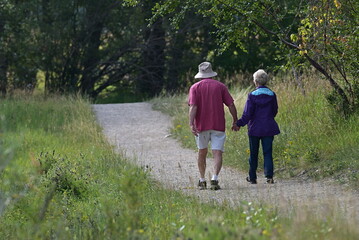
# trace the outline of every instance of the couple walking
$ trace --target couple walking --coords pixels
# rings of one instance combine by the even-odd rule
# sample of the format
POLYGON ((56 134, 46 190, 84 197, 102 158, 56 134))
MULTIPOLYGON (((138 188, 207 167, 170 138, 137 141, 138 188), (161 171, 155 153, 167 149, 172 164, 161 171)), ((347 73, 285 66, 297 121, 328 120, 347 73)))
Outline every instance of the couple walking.
POLYGON ((209 143, 211 143, 214 161, 214 172, 210 184, 210 189, 215 190, 220 189, 218 178, 222 165, 222 154, 224 150, 224 145, 226 137, 225 132, 225 121, 224 104, 228 107, 230 113, 233 119, 232 130, 238 132, 240 128, 248 124, 248 131, 250 152, 249 163, 249 176, 245 179, 252 184, 257 184, 257 179, 258 155, 260 143, 262 144, 264 159, 264 173, 268 183, 274 183, 273 178, 273 168, 272 147, 274 136, 280 133, 278 125, 274 119, 278 110, 276 95, 273 91, 266 87, 268 76, 264 70, 259 70, 253 74, 253 81, 257 89, 249 93, 243 113, 239 121, 234 101, 227 88, 223 83, 213 79, 218 74, 212 70, 212 65, 208 62, 204 62, 199 65, 199 71, 194 77, 201 80, 191 86, 188 99, 189 109, 189 122, 192 132, 195 136, 196 143, 198 148, 198 165, 200 176, 198 184, 200 190, 207 189, 207 183, 205 178, 206 164, 209 143))

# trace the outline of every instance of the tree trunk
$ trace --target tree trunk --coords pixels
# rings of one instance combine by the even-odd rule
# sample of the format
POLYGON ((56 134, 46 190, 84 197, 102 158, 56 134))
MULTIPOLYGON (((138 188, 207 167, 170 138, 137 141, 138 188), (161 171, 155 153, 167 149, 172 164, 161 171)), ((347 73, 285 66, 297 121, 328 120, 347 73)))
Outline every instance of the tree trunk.
POLYGON ((162 27, 162 19, 157 19, 150 28, 145 30, 145 39, 146 43, 145 48, 143 52, 142 58, 142 62, 143 66, 141 66, 142 72, 141 76, 139 80, 139 88, 140 92, 144 93, 150 97, 152 97, 159 93, 162 89, 164 84, 164 68, 165 58, 164 54, 165 44, 165 32, 162 27))
POLYGON ((180 34, 173 34, 172 38, 169 44, 169 49, 168 53, 169 59, 167 65, 168 63, 168 70, 166 78, 166 90, 172 93, 179 87, 180 81, 181 68, 178 66, 181 66, 183 57, 183 49, 181 49, 181 45, 182 47, 185 40, 183 33, 178 33, 180 34))
POLYGON ((82 93, 91 95, 94 90, 95 84, 97 80, 96 75, 94 71, 98 65, 99 57, 99 48, 101 44, 101 35, 103 30, 105 14, 98 12, 98 7, 102 5, 100 4, 93 5, 89 4, 86 9, 86 21, 87 23, 84 30, 84 34, 82 37, 83 41, 84 49, 82 64, 82 77, 80 80, 80 90, 82 93))
POLYGON ((102 24, 98 23, 92 33, 90 33, 90 36, 88 44, 85 50, 83 62, 83 75, 80 81, 80 90, 82 93, 89 94, 94 91, 94 88, 96 80, 94 70, 96 67, 98 63, 99 55, 99 48, 101 41, 102 24))
POLYGON ((150 27, 146 26, 148 22, 145 20, 153 15, 151 10, 157 1, 158 0, 151 0, 149 1, 144 1, 142 7, 144 14, 145 25, 143 30, 144 34, 143 36, 144 40, 144 47, 141 58, 142 62, 141 71, 136 83, 138 91, 148 97, 152 97, 158 94, 162 89, 164 85, 164 75, 165 67, 164 69, 165 59, 164 52, 166 44, 165 41, 165 32, 162 26, 163 20, 162 18, 158 18, 150 27))

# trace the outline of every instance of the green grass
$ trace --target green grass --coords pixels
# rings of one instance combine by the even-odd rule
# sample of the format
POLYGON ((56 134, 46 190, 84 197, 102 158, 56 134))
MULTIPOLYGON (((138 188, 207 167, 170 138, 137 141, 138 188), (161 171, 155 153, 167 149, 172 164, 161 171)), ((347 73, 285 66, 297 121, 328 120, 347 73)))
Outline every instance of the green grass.
POLYGON ((118 103, 124 103, 139 102, 144 101, 148 98, 144 95, 139 93, 134 92, 131 88, 132 87, 122 87, 121 89, 117 89, 113 87, 109 87, 97 97, 96 102, 97 104, 118 103))
MULTIPOLYGON (((145 171, 132 165, 121 156, 116 154, 103 137, 87 101, 79 98, 54 97, 46 100, 38 98, 18 99, 5 99, 0 102, 1 137, 0 148, 0 189, 1 193, 0 204, 0 239, 311 239, 355 239, 357 235, 351 226, 312 217, 306 219, 298 218, 285 219, 277 215, 276 209, 244 203, 234 209, 226 204, 202 203, 195 198, 184 196, 177 192, 163 189, 149 178, 145 171)), ((172 97, 171 101, 179 103, 185 108, 182 98, 172 97)), ((187 121, 179 126, 175 125, 175 132, 185 127, 187 121)), ((168 107, 171 113, 180 109, 168 107)))
MULTIPOLYGON (((343 183, 350 184, 354 189, 359 186, 359 112, 345 119, 340 115, 327 103, 326 98, 329 89, 323 81, 315 79, 307 79, 305 96, 289 79, 284 79, 273 83, 269 87, 275 91, 278 98, 279 112, 276 118, 281 130, 281 134, 275 137, 274 148, 274 158, 277 177, 292 177, 304 172, 309 176, 317 179, 325 177, 331 177, 343 183)), ((152 100, 154 108, 172 116, 174 125, 171 131, 174 136, 179 139, 184 147, 196 149, 195 143, 188 125, 188 110, 186 93, 174 96, 157 98, 152 100)), ((243 127, 238 134, 227 128, 227 139, 225 147, 224 164, 247 172, 249 153, 247 127, 243 127)), ((252 88, 244 89, 234 88, 230 90, 235 100, 239 118, 241 116, 248 94, 252 88)), ((226 111, 227 126, 231 126, 232 119, 228 111, 226 111)), ((259 165, 261 168, 263 160, 261 156, 259 165)))
POLYGON ((256 213, 252 206, 245 205, 234 212, 227 207, 213 204, 203 204, 192 198, 186 197, 176 192, 165 190, 149 179, 146 172, 130 164, 120 156, 116 154, 104 139, 96 123, 88 102, 81 99, 60 97, 45 100, 35 99, 3 100, 0 105, 2 120, 2 140, 1 149, 12 149, 13 155, 9 154, 10 150, 2 151, 1 163, 5 166, 0 176, 1 196, 1 212, 0 239, 161 239, 184 238, 206 239, 221 238, 230 235, 233 240, 242 237, 266 239, 261 231, 271 232, 276 228, 275 211, 268 211, 261 210, 261 214, 256 213), (248 215, 257 222, 252 223, 245 220, 248 215))

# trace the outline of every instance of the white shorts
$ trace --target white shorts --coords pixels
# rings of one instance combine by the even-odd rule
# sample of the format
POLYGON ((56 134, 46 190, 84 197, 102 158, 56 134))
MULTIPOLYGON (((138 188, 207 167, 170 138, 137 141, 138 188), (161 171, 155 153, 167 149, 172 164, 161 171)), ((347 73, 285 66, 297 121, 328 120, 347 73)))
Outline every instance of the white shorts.
POLYGON ((209 130, 201 132, 195 138, 198 149, 203 149, 208 148, 209 141, 210 143, 211 141, 211 149, 214 150, 221 150, 223 153, 224 149, 224 145, 226 137, 225 132, 212 130, 209 130))

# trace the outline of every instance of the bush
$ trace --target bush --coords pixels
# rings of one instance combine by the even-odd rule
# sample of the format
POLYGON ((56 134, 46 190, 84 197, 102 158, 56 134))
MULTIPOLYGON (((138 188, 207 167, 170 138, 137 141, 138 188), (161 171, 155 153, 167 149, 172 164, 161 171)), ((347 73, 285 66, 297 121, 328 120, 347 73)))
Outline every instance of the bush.
POLYGON ((64 157, 55 155, 55 150, 51 153, 41 153, 38 159, 40 163, 40 171, 42 174, 41 181, 47 189, 54 187, 55 190, 63 194, 72 194, 78 198, 83 199, 88 198, 89 187, 88 187, 91 183, 91 177, 90 173, 85 170, 87 169, 79 165, 87 162, 83 155, 80 155, 79 159, 70 159, 64 155, 64 157))

